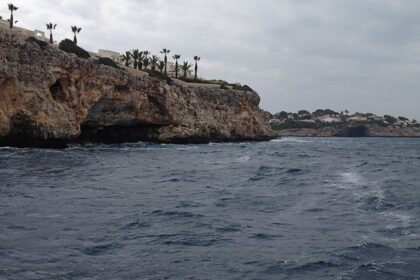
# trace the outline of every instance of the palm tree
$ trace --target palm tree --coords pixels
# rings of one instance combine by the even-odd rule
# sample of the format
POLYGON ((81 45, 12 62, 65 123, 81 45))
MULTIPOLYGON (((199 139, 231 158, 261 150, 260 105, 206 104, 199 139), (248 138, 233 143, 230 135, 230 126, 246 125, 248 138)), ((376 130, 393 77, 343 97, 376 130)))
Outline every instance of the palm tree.
POLYGON ((130 51, 126 51, 126 54, 121 56, 121 57, 125 63, 125 66, 128 67, 129 67, 131 59, 131 53, 130 51))
POLYGON ((173 57, 173 58, 175 61, 175 78, 178 78, 178 70, 179 68, 178 61, 181 57, 181 55, 177 54, 176 53, 173 57))
POLYGON ((163 50, 159 52, 163 54, 164 54, 165 71, 165 75, 167 75, 167 54, 171 53, 170 52, 170 50, 166 49, 161 49, 163 50))
POLYGON ((72 26, 71 29, 74 34, 74 38, 73 40, 75 44, 76 46, 77 44, 77 34, 81 32, 82 28, 78 28, 77 26, 72 26))
POLYGON ((164 61, 159 61, 158 65, 157 66, 161 73, 163 73, 163 72, 165 65, 164 61))
POLYGON ((195 80, 197 80, 197 75, 198 65, 198 61, 200 61, 201 57, 195 56, 194 55, 195 65, 195 80))
POLYGON ((142 62, 144 57, 143 52, 139 52, 139 58, 137 60, 137 67, 140 71, 141 69, 142 67, 143 69, 143 62, 142 62))
POLYGON ((47 30, 50 30, 50 44, 53 44, 53 37, 52 30, 56 28, 57 24, 49 23, 46 24, 47 30))
POLYGON ((186 61, 184 61, 182 66, 181 67, 184 72, 184 78, 187 78, 187 72, 193 65, 186 61))
POLYGON ((131 51, 131 55, 132 57, 134 62, 133 63, 134 69, 137 69, 138 63, 140 52, 138 49, 134 49, 131 51))
POLYGON ((9 5, 8 3, 8 9, 9 9, 11 13, 9 21, 10 27, 12 30, 14 23, 18 22, 16 20, 16 22, 14 21, 13 12, 19 9, 17 8, 19 7, 17 7, 10 3, 9 5))
POLYGON ((147 57, 146 56, 143 60, 144 69, 147 70, 147 68, 150 64, 150 59, 147 57))
POLYGON ((156 66, 160 59, 158 56, 154 55, 151 58, 150 62, 151 64, 151 68, 152 70, 156 70, 156 66))
POLYGON ((149 54, 151 52, 145 51, 141 51, 139 54, 138 65, 138 69, 141 70, 142 70, 143 64, 144 57, 145 59, 149 54))

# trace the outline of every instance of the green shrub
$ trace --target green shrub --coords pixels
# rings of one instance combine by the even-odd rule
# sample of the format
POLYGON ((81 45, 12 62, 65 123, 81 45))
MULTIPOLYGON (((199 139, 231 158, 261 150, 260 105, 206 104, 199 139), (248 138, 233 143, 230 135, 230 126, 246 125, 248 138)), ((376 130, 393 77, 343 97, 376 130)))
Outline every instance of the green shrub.
POLYGON ((100 57, 99 59, 95 60, 96 63, 112 67, 117 69, 121 69, 116 62, 115 62, 111 59, 110 58, 100 57))
POLYGON ((229 89, 226 85, 222 84, 221 86, 220 84, 220 89, 225 90, 229 90, 229 89))
POLYGON ((384 115, 384 118, 387 123, 391 124, 395 124, 397 121, 397 119, 396 118, 389 115, 384 115))
POLYGON ((162 81, 166 81, 170 86, 172 83, 172 79, 168 77, 163 73, 159 72, 155 70, 144 69, 142 70, 146 72, 150 75, 149 76, 157 79, 162 81))
POLYGON ((68 53, 72 53, 77 55, 79 58, 83 58, 87 59, 91 57, 90 56, 89 53, 85 50, 76 45, 74 42, 68 39, 65 39, 61 41, 58 48, 68 53))
POLYGON ((26 42, 27 42, 35 43, 36 44, 43 49, 48 46, 48 43, 44 41, 38 39, 32 36, 28 38, 27 37, 26 42))
POLYGON ((285 119, 289 118, 288 117, 288 113, 284 111, 282 111, 280 112, 275 114, 274 117, 275 118, 280 120, 285 119))
POLYGON ((252 91, 254 90, 247 85, 234 84, 230 84, 234 90, 245 91, 252 91))
POLYGON ((319 109, 315 111, 311 114, 317 117, 323 116, 326 115, 331 115, 331 116, 335 115, 339 115, 339 113, 333 110, 329 109, 319 109))
POLYGON ((253 91, 253 89, 247 85, 243 85, 242 88, 244 91, 253 91))

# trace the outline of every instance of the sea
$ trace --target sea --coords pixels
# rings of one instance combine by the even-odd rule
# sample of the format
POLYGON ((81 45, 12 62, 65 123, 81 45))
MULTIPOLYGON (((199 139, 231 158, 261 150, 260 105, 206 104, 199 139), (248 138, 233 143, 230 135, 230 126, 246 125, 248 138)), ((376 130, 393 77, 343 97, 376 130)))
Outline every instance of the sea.
POLYGON ((420 139, 395 138, 284 138, 267 142, 191 145, 136 144, 71 146, 62 150, 0 148, 0 279, 218 279, 420 279, 420 139))

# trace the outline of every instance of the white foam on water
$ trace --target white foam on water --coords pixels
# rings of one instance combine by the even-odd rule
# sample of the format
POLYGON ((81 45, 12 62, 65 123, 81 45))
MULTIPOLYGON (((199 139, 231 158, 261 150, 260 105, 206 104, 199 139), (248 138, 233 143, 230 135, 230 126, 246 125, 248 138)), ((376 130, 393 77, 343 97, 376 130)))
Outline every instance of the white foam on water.
POLYGON ((389 224, 385 227, 388 229, 403 228, 407 228, 411 226, 413 218, 409 213, 403 212, 390 211, 388 212, 384 212, 383 214, 388 221, 389 219, 389 224))
MULTIPOLYGON (((365 189, 363 189, 364 184, 366 180, 359 174, 361 173, 353 172, 346 172, 344 173, 340 173, 341 180, 336 184, 339 189, 350 190, 351 190, 353 195, 357 198, 359 198, 363 197, 367 193, 365 189)), ((367 191, 370 192, 372 191, 367 191)))
POLYGON ((348 172, 350 173, 342 173, 340 174, 342 177, 344 181, 344 183, 356 185, 360 185, 360 184, 362 181, 362 176, 358 173, 348 172))
POLYGON ((317 141, 314 141, 306 140, 295 138, 289 137, 285 137, 287 138, 274 139, 269 142, 288 142, 305 143, 312 143, 317 141))
POLYGON ((249 156, 243 156, 238 158, 234 161, 241 163, 247 162, 252 158, 249 156))
POLYGON ((368 182, 360 173, 354 172, 348 172, 340 174, 343 180, 338 188, 351 190, 351 194, 358 200, 363 200, 367 198, 375 198, 379 205, 385 202, 386 198, 385 192, 381 187, 381 185, 376 182, 368 182))

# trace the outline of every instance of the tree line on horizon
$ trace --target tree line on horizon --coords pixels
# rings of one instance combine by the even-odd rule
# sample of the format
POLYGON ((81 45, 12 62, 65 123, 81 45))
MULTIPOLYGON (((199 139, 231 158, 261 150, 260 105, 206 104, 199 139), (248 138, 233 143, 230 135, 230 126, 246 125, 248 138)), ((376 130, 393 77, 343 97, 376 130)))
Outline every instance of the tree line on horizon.
MULTIPOLYGON (((134 49, 130 51, 126 51, 124 55, 121 56, 124 62, 126 67, 128 67, 132 64, 134 69, 140 70, 145 69, 150 66, 152 71, 153 69, 155 72, 157 67, 160 72, 167 76, 167 70, 168 54, 172 51, 165 48, 159 52, 164 55, 164 59, 162 60, 156 55, 149 56, 152 54, 148 51, 141 51, 137 49, 134 49)), ((182 64, 179 64, 179 60, 182 55, 176 54, 172 57, 175 61, 175 78, 179 78, 179 70, 181 69, 183 72, 183 77, 187 79, 187 72, 194 65, 185 60, 182 64)), ((194 79, 197 80, 198 76, 198 62, 202 58, 198 56, 194 56, 195 65, 194 72, 194 79)))
MULTIPOLYGON (((402 116, 394 117, 390 115, 378 116, 372 113, 361 113, 357 112, 351 115, 347 109, 343 111, 339 112, 329 109, 318 109, 311 113, 306 110, 300 110, 296 113, 282 111, 273 115, 272 117, 278 119, 286 119, 291 118, 295 120, 309 120, 320 117, 325 116, 333 116, 340 117, 343 121, 350 117, 357 116, 369 118, 375 117, 380 117, 388 123, 393 124, 397 123, 398 121, 402 121, 409 122, 410 120, 407 118, 402 116)), ((417 120, 414 119, 410 122, 413 124, 417 124, 417 120)))
MULTIPOLYGON (((165 48, 159 52, 164 55, 164 59, 162 60, 156 55, 149 56, 152 54, 148 51, 140 51, 137 49, 133 49, 132 51, 128 51, 123 55, 121 57, 125 63, 126 68, 127 66, 128 68, 133 60, 133 68, 139 70, 146 69, 150 66, 152 71, 156 71, 156 68, 158 68, 160 72, 167 76, 167 69, 168 55, 170 52, 170 50, 165 48)), ((183 77, 187 79, 187 72, 194 65, 185 60, 182 64, 178 62, 182 55, 176 54, 172 57, 175 61, 175 78, 179 78, 179 70, 183 70, 183 77)), ((12 29, 18 21, 14 21, 14 16, 13 12, 17 11, 19 9, 13 3, 8 4, 8 8, 10 12, 10 19, 8 19, 10 29, 12 29)), ((53 30, 56 30, 57 24, 50 23, 46 23, 46 27, 49 32, 49 40, 50 44, 54 44, 53 35, 53 30)), ((73 42, 76 46, 78 42, 77 35, 81 32, 82 28, 75 26, 71 26, 71 30, 74 35, 73 42)), ((197 80, 198 76, 198 62, 202 58, 198 56, 194 56, 195 65, 194 70, 194 79, 197 80)), ((2 19, 1 15, 0 19, 2 19)))

